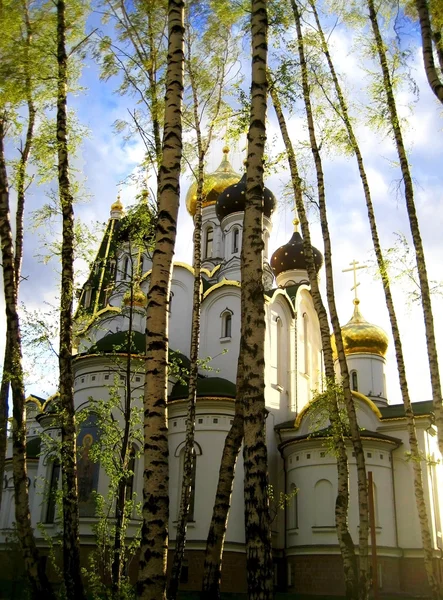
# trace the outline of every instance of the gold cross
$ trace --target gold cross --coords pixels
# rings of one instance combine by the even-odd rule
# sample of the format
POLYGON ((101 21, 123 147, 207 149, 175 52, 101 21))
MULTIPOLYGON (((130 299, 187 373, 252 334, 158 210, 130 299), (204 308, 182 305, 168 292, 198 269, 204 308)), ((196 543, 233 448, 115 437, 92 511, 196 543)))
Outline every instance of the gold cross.
POLYGON ((350 264, 351 268, 342 270, 342 272, 349 272, 353 271, 354 281, 354 286, 350 290, 355 292, 355 294, 354 303, 358 303, 357 290, 357 289, 361 282, 357 282, 357 270, 360 269, 367 268, 367 265, 359 265, 358 261, 353 260, 350 264))

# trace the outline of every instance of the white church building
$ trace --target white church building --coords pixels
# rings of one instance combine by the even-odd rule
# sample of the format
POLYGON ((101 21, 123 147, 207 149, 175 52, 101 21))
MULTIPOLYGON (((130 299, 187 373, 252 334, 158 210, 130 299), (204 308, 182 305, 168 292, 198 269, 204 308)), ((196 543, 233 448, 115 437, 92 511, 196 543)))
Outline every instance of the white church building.
MULTIPOLYGON (((296 229, 290 240, 269 256, 268 245, 276 199, 266 188, 264 226, 265 246, 266 380, 267 434, 270 480, 276 500, 281 492, 292 497, 282 509, 271 505, 275 586, 281 591, 317 595, 340 595, 345 590, 334 518, 337 478, 336 461, 328 440, 328 420, 312 400, 315 390, 322 390, 323 367, 320 329, 309 288, 301 235, 296 229)), ((207 178, 203 211, 203 255, 200 357, 211 357, 209 371, 202 369, 198 387, 195 441, 196 458, 195 481, 182 582, 183 589, 199 590, 221 454, 234 414, 236 372, 240 338, 240 258, 245 190, 245 180, 231 168, 226 147, 220 167, 207 178)), ((390 405, 386 391, 385 368, 388 339, 382 329, 364 320, 356 299, 347 324, 342 328, 368 471, 373 472, 378 580, 381 593, 426 594, 427 586, 422 557, 420 531, 414 494, 412 468, 407 456, 409 445, 403 405, 390 405)), ((131 387, 134 406, 142 406, 145 309, 151 263, 147 252, 130 244, 122 204, 118 199, 112 206, 107 227, 89 277, 81 292, 77 322, 77 349, 74 362, 76 409, 85 408, 92 400, 109 399, 113 385, 123 394, 126 386, 125 363, 129 314, 133 321, 131 387), (137 280, 132 294, 128 292, 129 281, 137 280)), ((55 399, 27 398, 28 437, 28 469, 32 518, 40 547, 48 547, 41 529, 52 537, 60 533, 60 518, 52 493, 60 484, 60 463, 45 454, 40 438, 42 431, 55 438, 59 435, 51 410, 55 399)), ((413 403, 420 448, 429 461, 423 465, 424 489, 436 562, 443 583, 443 469, 438 449, 431 401, 413 403)), ((95 420, 85 421, 79 435, 79 490, 82 548, 95 548, 95 491, 106 496, 108 480, 103 468, 89 458, 89 450, 99 434, 95 420)), ((171 374, 168 407, 170 471, 170 548, 174 546, 184 451, 187 387, 171 374)), ((238 458, 233 495, 224 551, 222 590, 230 593, 246 591, 243 498, 243 464, 238 458)), ((193 282, 193 267, 175 262, 172 277, 169 332, 171 354, 186 367, 190 344, 193 282)), ((0 543, 4 547, 14 521, 14 506, 11 459, 8 459, 0 518, 0 543)), ((350 495, 349 528, 358 550, 357 480, 354 454, 348 441, 350 495)), ((142 498, 143 457, 134 459, 133 490, 142 498)), ((195 186, 191 186, 186 199, 188 212, 195 213, 195 186)), ((138 528, 139 518, 134 509, 130 532, 138 528)), ((315 250, 316 267, 321 270, 323 257, 315 250)), ((128 568, 135 572, 136 560, 128 568)))

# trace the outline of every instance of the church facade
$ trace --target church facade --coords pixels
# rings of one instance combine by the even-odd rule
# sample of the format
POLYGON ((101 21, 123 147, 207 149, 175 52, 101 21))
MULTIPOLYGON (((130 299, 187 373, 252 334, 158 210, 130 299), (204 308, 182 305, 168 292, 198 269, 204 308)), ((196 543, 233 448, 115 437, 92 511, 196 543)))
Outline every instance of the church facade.
MULTIPOLYGON (((334 520, 334 509, 337 486, 336 460, 327 434, 328 418, 315 394, 322 391, 323 371, 322 348, 318 321, 310 293, 300 232, 295 230, 291 239, 268 258, 268 244, 276 201, 273 193, 266 189, 264 225, 265 251, 266 375, 267 438, 269 461, 269 477, 273 492, 271 507, 276 588, 285 591, 316 595, 341 595, 344 589, 340 554, 334 520), (278 507, 280 493, 290 499, 278 507)), ((202 369, 198 384, 195 441, 196 459, 185 565, 182 575, 182 589, 199 590, 206 543, 224 440, 234 417, 235 385, 240 336, 240 257, 246 180, 231 167, 225 147, 222 163, 206 180, 202 235, 203 269, 200 358, 210 357, 209 370, 202 369)), ((374 508, 378 579, 381 593, 426 594, 427 583, 422 559, 421 538, 415 501, 406 422, 402 405, 389 405, 384 374, 388 339, 380 328, 365 321, 356 298, 352 315, 343 332, 356 409, 362 434, 367 470, 371 471, 374 484, 374 508)), ((145 310, 151 262, 147 251, 131 242, 120 200, 112 205, 108 224, 91 273, 81 292, 77 320, 77 352, 73 360, 75 379, 75 404, 78 411, 95 401, 130 393, 135 407, 142 407, 145 310), (129 353, 132 359, 129 372, 126 360, 129 353)), ((59 435, 52 411, 56 398, 44 399, 32 395, 27 399, 28 441, 28 469, 32 518, 40 546, 47 547, 45 536, 57 536, 60 531, 60 519, 53 492, 60 487, 60 464, 43 450, 42 433, 56 440, 59 435)), ((436 440, 431 401, 414 403, 419 444, 428 461, 423 466, 424 487, 436 564, 443 582, 443 470, 436 440)), ((95 493, 107 495, 108 477, 91 453, 99 432, 93 417, 83 423, 78 440, 79 494, 82 548, 95 548, 95 493)), ((183 465, 187 388, 175 370, 170 374, 168 408, 170 472, 170 548, 174 547, 183 465)), ((246 590, 243 499, 243 464, 238 460, 224 552, 222 591, 241 592, 246 590)), ((191 330, 193 270, 190 265, 175 262, 172 279, 169 328, 171 359, 186 369, 191 330)), ((4 548, 14 521, 12 466, 8 458, 0 527, 0 541, 4 548)), ((348 442, 350 497, 349 526, 354 542, 358 542, 357 478, 354 453, 348 442)), ((134 458, 131 490, 142 496, 143 458, 134 458)), ((186 200, 189 213, 195 213, 195 187, 191 186, 186 200)), ((128 534, 134 535, 140 521, 134 508, 128 534)), ((316 267, 321 271, 322 254, 314 248, 316 267)), ((115 409, 115 420, 122 419, 115 409)))

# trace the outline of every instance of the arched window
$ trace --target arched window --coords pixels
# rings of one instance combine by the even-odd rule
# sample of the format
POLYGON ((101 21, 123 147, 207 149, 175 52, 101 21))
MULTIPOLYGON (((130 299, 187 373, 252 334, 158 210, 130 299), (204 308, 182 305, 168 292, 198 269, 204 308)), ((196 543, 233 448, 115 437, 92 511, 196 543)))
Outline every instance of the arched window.
POLYGON ((234 228, 233 233, 233 246, 232 251, 234 254, 239 252, 239 230, 238 228, 234 228))
MULTIPOLYGON (((192 457, 191 487, 191 491, 189 503, 189 508, 188 521, 194 521, 195 498, 197 465, 197 455, 201 455, 201 450, 198 446, 194 446, 194 451, 192 457)), ((180 465, 179 488, 177 511, 177 515, 179 514, 181 499, 181 493, 182 491, 181 487, 183 480, 184 468, 185 448, 184 445, 179 455, 180 459, 180 465)))
POLYGON ((110 279, 113 280, 115 279, 116 269, 116 261, 115 259, 111 259, 109 263, 109 267, 110 279))
POLYGON ((306 375, 310 375, 310 358, 309 354, 310 352, 310 348, 308 336, 308 317, 307 313, 303 313, 303 330, 304 342, 303 340, 304 346, 304 371, 306 375))
POLYGON ((98 488, 99 470, 100 467, 98 462, 94 462, 91 456, 91 448, 93 444, 98 438, 98 434, 97 415, 91 414, 82 425, 77 440, 78 456, 77 467, 79 517, 91 517, 95 516, 95 494, 98 488))
POLYGON ((130 258, 127 256, 126 256, 123 261, 123 275, 122 279, 124 280, 127 280, 130 270, 130 258))
POLYGON ((283 372, 284 359, 283 338, 283 326, 281 318, 277 316, 276 321, 276 341, 277 349, 276 347, 277 370, 277 384, 283 385, 284 381, 283 372))
POLYGON ((315 518, 314 525, 318 527, 331 527, 335 526, 335 505, 333 491, 333 487, 330 481, 325 479, 323 479, 316 482, 314 490, 315 508, 315 518))
POLYGON ((204 258, 210 258, 212 257, 213 249, 213 234, 214 232, 213 227, 208 227, 206 231, 205 238, 205 247, 204 258))
POLYGON ((51 474, 49 487, 48 492, 48 499, 45 523, 54 523, 56 511, 57 501, 57 494, 60 475, 60 463, 58 459, 56 459, 52 462, 51 469, 51 474))
POLYGON ((352 372, 351 370, 351 389, 354 391, 358 391, 358 376, 357 371, 353 370, 352 372))
POLYGON ((232 338, 232 319, 233 313, 230 309, 226 308, 221 314, 221 338, 232 338))

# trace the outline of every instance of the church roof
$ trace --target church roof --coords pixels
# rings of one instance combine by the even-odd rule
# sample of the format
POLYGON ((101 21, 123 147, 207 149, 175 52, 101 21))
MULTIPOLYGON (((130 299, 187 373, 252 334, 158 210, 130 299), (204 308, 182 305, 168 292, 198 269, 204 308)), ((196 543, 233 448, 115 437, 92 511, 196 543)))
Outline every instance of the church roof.
MULTIPOLYGON (((389 419, 396 419, 405 417, 404 405, 402 404, 396 404, 384 407, 380 407, 380 411, 382 415, 382 420, 389 419)), ((417 402, 412 403, 412 408, 415 416, 427 416, 431 415, 434 411, 433 404, 432 400, 417 402)))
MULTIPOLYGON (((236 398, 236 388, 235 384, 228 380, 220 377, 204 377, 197 380, 197 397, 208 397, 231 398, 236 398)), ((188 395, 188 386, 178 381, 174 386, 169 398, 171 400, 185 399, 188 395)))
MULTIPOLYGON (((225 189, 219 196, 216 203, 216 213, 220 223, 227 215, 237 212, 243 212, 245 209, 246 183, 246 172, 239 181, 225 188, 225 189)), ((269 218, 274 210, 277 203, 275 196, 266 186, 264 189, 264 215, 269 218)))
MULTIPOLYGON (((315 432, 294 436, 282 443, 284 445, 292 441, 313 440, 320 438, 322 439, 331 437, 331 427, 329 426, 315 432)), ((398 438, 384 434, 379 432, 366 429, 360 429, 360 435, 363 440, 368 439, 374 439, 384 441, 398 445, 399 445, 403 442, 398 438)), ((294 429, 294 420, 292 420, 275 426, 274 430, 290 429, 294 429)))

